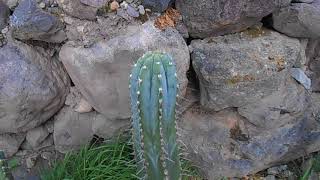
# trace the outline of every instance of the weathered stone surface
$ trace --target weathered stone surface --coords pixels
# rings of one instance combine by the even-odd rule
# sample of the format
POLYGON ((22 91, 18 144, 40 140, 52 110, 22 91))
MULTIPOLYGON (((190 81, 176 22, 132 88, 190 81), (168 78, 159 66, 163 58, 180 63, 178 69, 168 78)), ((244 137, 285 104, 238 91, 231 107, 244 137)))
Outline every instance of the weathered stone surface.
POLYGON ((320 92, 320 56, 319 58, 315 60, 310 63, 310 70, 313 72, 311 77, 312 91, 316 92, 320 92))
POLYGON ((273 26, 276 30, 285 34, 289 36, 295 37, 312 38, 320 38, 320 0, 316 0, 310 4, 306 3, 293 3, 289 6, 285 8, 280 9, 280 11, 274 12, 272 16, 273 22, 273 26))
POLYGON ((273 12, 281 7, 288 6, 292 0, 240 0, 223 0, 225 1, 217 0, 204 0, 200 1, 188 0, 176 0, 176 5, 177 9, 181 12, 184 22, 187 26, 191 37, 204 38, 210 36, 215 36, 227 34, 241 31, 257 23, 264 17, 273 12))
POLYGON ((4 2, 10 9, 14 9, 18 4, 18 1, 20 0, 3 0, 4 2))
POLYGON ((49 56, 40 54, 29 46, 18 42, 7 42, 9 43, 0 49, 0 70, 1 74, 0 79, 0 133, 9 132, 18 132, 27 131, 45 122, 63 106, 69 87, 69 79, 60 62, 49 58, 49 56))
POLYGON ((295 118, 290 119, 285 123, 281 123, 282 119, 278 119, 278 125, 273 122, 273 128, 258 127, 250 123, 244 119, 233 109, 226 109, 219 112, 215 112, 203 111, 197 104, 183 115, 179 124, 181 128, 182 139, 189 154, 188 158, 195 162, 205 174, 208 179, 218 179, 222 177, 242 177, 249 174, 253 174, 272 166, 283 163, 320 149, 320 142, 319 123, 308 116, 309 112, 296 114, 295 118))
POLYGON ((172 0, 143 0, 143 3, 141 3, 145 6, 144 7, 152 9, 153 11, 162 12, 166 10, 174 1, 172 0))
POLYGON ((74 47, 70 44, 67 44, 62 47, 59 57, 65 66, 75 84, 94 109, 103 114, 111 120, 118 119, 126 119, 130 118, 128 80, 131 67, 138 58, 148 51, 163 51, 172 55, 177 65, 177 72, 182 93, 183 94, 187 85, 186 73, 189 67, 189 54, 188 49, 184 40, 176 30, 170 29, 165 31, 161 31, 154 27, 152 22, 147 22, 141 26, 130 26, 126 34, 117 36, 107 41, 101 41, 88 48, 78 47, 74 47))
POLYGON ((190 48, 192 52, 191 56, 194 68, 200 80, 201 100, 201 104, 210 109, 219 110, 229 107, 241 107, 253 102, 256 102, 262 98, 270 95, 279 89, 280 85, 285 81, 291 67, 298 67, 305 63, 306 60, 304 48, 297 39, 290 38, 273 31, 264 29, 260 30, 252 30, 241 33, 192 41, 190 48))
POLYGON ((315 0, 292 0, 293 3, 311 3, 315 0))
POLYGON ((65 153, 71 150, 76 150, 85 145, 88 144, 93 137, 94 134, 104 138, 109 138, 122 131, 127 129, 130 122, 129 120, 109 120, 99 113, 95 111, 87 113, 79 113, 74 111, 71 107, 65 106, 58 114, 55 118, 54 125, 54 132, 53 134, 55 147, 59 152, 65 153))
POLYGON ((80 0, 58 0, 58 3, 60 7, 64 10, 64 12, 71 16, 81 19, 94 20, 96 19, 96 15, 98 8, 85 5, 80 2, 80 0))
POLYGON ((10 157, 15 154, 18 150, 20 146, 24 140, 25 138, 25 134, 0 134, 0 149, 4 151, 6 157, 10 157))
POLYGON ((282 125, 289 123, 294 120, 301 115, 301 113, 305 112, 309 105, 309 99, 305 89, 294 80, 287 76, 287 80, 282 83, 279 87, 279 90, 275 92, 271 95, 267 96, 262 99, 238 108, 239 114, 244 117, 252 124, 261 129, 266 130, 270 130, 282 125))
POLYGON ((110 120, 106 118, 101 114, 98 113, 95 118, 92 125, 92 129, 95 135, 100 136, 98 137, 106 138, 106 139, 110 138, 118 133, 122 132, 128 129, 130 124, 130 120, 129 119, 117 120, 110 120))
POLYGON ((65 32, 61 29, 63 29, 63 25, 58 18, 50 14, 45 12, 36 6, 38 5, 35 0, 22 0, 16 9, 11 17, 11 24, 13 28, 13 36, 18 39, 23 40, 37 40, 56 43, 60 43, 67 39, 65 32))
POLYGON ((76 150, 89 143, 92 138, 93 138, 92 123, 95 117, 95 113, 86 113, 80 114, 72 110, 72 108, 66 106, 55 116, 54 127, 54 133, 53 133, 55 148, 60 152, 65 153, 71 150, 76 150))
POLYGON ((107 5, 107 3, 111 0, 80 0, 80 2, 86 5, 98 8, 100 8, 106 5, 107 5))
POLYGON ((34 148, 38 146, 48 137, 49 133, 46 127, 42 126, 38 126, 40 127, 37 127, 28 131, 26 136, 26 140, 28 144, 29 144, 34 148))
POLYGON ((7 21, 10 14, 10 11, 7 5, 3 2, 1 1, 3 0, 0 0, 0 31, 7 26, 7 21))

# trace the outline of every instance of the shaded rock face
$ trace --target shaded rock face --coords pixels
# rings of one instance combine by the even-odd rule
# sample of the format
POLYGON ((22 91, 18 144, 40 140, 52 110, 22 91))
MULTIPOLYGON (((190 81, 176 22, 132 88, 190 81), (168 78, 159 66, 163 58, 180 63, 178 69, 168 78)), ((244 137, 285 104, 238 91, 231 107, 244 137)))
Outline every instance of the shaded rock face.
POLYGON ((15 154, 18 150, 20 146, 24 140, 25 138, 25 134, 0 134, 0 149, 4 151, 6 157, 10 157, 15 154))
POLYGON ((0 31, 7 26, 7 21, 10 14, 10 10, 6 4, 0 0, 0 31))
POLYGON ((45 122, 59 110, 63 106, 69 87, 69 79, 60 62, 57 61, 41 54, 36 51, 29 46, 21 43, 7 42, 9 43, 0 49, 0 70, 1 74, 0 79, 0 133, 11 132, 23 132, 33 128, 45 122))
POLYGON ((177 65, 177 72, 181 89, 183 95, 187 84, 186 72, 189 67, 189 54, 188 49, 184 40, 178 32, 172 29, 169 29, 163 32, 155 28, 152 22, 148 22, 140 26, 133 26, 128 28, 128 34, 120 35, 107 41, 101 41, 88 48, 78 47, 74 47, 69 44, 64 45, 61 50, 59 56, 66 68, 75 84, 94 109, 103 114, 109 119, 126 119, 130 118, 128 81, 131 68, 135 61, 147 51, 164 51, 172 55, 177 65))
POLYGON ((279 163, 283 163, 320 149, 320 144, 317 142, 320 140, 319 123, 309 116, 310 111, 306 113, 302 112, 296 113, 294 117, 282 123, 283 118, 279 118, 273 122, 270 120, 272 128, 267 128, 255 126, 239 115, 235 109, 225 109, 219 112, 203 111, 199 105, 195 105, 183 115, 179 124, 181 128, 182 139, 189 154, 188 157, 200 167, 208 179, 217 179, 221 177, 242 177, 248 174, 253 174, 279 163))
POLYGON ((71 16, 81 19, 94 20, 96 19, 96 15, 98 8, 86 5, 82 3, 81 4, 81 0, 59 0, 57 1, 59 5, 63 9, 65 13, 71 16))
POLYGON ((153 10, 158 12, 162 12, 166 10, 169 6, 170 5, 173 3, 173 0, 143 0, 143 5, 147 8, 149 8, 153 10))
POLYGON ((273 26, 276 30, 285 34, 292 37, 311 38, 320 38, 320 10, 319 12, 320 6, 320 0, 316 0, 311 3, 293 3, 289 6, 281 9, 273 14, 272 17, 273 22, 273 26))
POLYGON ((193 66, 199 78, 201 95, 201 104, 207 108, 213 109, 217 111, 229 107, 240 107, 260 100, 260 99, 270 95, 279 90, 282 83, 286 81, 290 73, 289 70, 292 67, 299 67, 306 61, 304 48, 297 39, 290 38, 273 31, 261 29, 259 35, 253 34, 249 30, 242 33, 192 41, 190 48, 192 52, 191 55, 193 66))
POLYGON ((35 0, 22 0, 16 9, 11 17, 11 24, 13 28, 13 36, 18 39, 23 40, 38 40, 47 42, 60 43, 67 39, 65 32, 62 29, 63 25, 58 19, 58 18, 50 14, 45 12, 36 6, 38 5, 35 0))
POLYGON ((203 0, 199 1, 189 0, 176 0, 176 7, 181 13, 183 17, 183 21, 187 26, 191 37, 204 38, 210 36, 217 36, 241 31, 257 23, 264 17, 278 9, 289 5, 292 0, 271 0, 267 1, 263 0, 227 0, 223 1, 217 0, 203 0))
POLYGON ((94 134, 104 138, 110 138, 117 133, 128 126, 129 121, 125 120, 121 121, 113 121, 106 119, 103 115, 96 112, 84 113, 79 113, 73 110, 71 107, 66 106, 55 116, 53 137, 54 139, 55 149, 60 152, 65 153, 72 150, 77 150, 83 146, 89 143, 92 139, 94 134))

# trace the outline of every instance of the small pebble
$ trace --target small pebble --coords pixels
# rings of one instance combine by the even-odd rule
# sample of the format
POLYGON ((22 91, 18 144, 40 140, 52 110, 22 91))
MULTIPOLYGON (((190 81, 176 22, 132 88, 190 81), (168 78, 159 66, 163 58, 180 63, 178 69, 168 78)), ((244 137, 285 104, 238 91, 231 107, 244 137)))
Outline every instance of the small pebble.
POLYGON ((1 30, 2 35, 3 34, 5 34, 9 31, 8 27, 5 27, 5 28, 1 30))
POLYGON ((133 3, 133 0, 126 0, 127 3, 133 3))
POLYGON ((121 8, 126 9, 128 8, 128 3, 125 1, 124 1, 120 4, 121 8))
POLYGON ((143 6, 141 5, 139 5, 138 8, 140 14, 143 15, 145 14, 145 10, 143 6))
POLYGON ((40 8, 44 9, 46 6, 44 2, 41 2, 39 5, 40 8))
POLYGON ((110 5, 110 9, 113 11, 116 11, 119 7, 119 3, 117 1, 113 1, 110 5))

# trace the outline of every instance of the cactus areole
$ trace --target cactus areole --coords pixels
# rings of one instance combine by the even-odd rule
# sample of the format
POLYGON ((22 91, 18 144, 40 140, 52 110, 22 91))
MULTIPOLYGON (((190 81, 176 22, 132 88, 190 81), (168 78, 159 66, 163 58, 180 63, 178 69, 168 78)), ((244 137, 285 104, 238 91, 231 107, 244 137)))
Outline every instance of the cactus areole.
POLYGON ((178 149, 176 132, 175 111, 177 91, 177 81, 176 68, 171 56, 167 54, 158 52, 149 52, 141 57, 134 66, 130 75, 130 89, 132 120, 132 134, 134 151, 138 169, 137 175, 140 179, 153 180, 176 180, 181 179, 181 172, 178 149))

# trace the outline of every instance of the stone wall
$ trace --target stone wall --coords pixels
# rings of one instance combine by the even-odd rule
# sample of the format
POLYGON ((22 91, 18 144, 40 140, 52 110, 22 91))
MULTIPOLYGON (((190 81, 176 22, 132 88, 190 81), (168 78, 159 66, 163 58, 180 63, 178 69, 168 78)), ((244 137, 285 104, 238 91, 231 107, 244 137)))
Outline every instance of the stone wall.
POLYGON ((129 71, 137 59, 148 51, 162 51, 172 55, 176 63, 180 89, 178 116, 179 129, 186 156, 194 162, 208 179, 214 179, 220 177, 240 177, 257 172, 277 164, 284 163, 320 149, 320 0, 280 0, 223 0, 175 0, 143 0, 116 0, 49 0, 0 0, 0 149, 4 150, 7 156, 26 156, 28 168, 33 167, 28 155, 44 157, 50 152, 66 152, 77 149, 91 141, 93 137, 109 138, 128 129, 130 116, 128 84, 129 71), (178 10, 171 9, 165 11, 170 5, 178 10))

